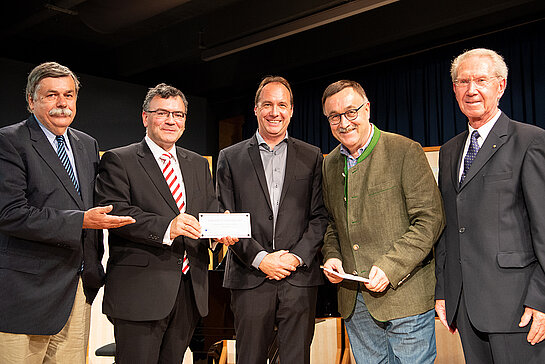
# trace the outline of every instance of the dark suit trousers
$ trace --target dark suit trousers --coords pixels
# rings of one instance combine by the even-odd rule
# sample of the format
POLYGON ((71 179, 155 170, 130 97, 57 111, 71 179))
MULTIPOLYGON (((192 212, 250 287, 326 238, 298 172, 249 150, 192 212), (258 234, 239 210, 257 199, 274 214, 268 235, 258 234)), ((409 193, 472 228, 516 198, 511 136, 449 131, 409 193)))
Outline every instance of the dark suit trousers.
POLYGON ((257 287, 252 289, 231 289, 231 307, 234 314, 236 337, 237 364, 266 364, 268 350, 274 339, 274 327, 277 326, 278 330, 279 358, 281 363, 310 364, 310 346, 314 332, 315 316, 317 293, 317 287, 296 287, 284 280, 267 280, 257 287))
POLYGON ((184 276, 181 280, 177 298, 171 313, 164 319, 156 321, 130 321, 113 318, 116 347, 116 364, 151 364, 155 363, 168 364, 180 364, 191 339, 199 317, 195 301, 190 276, 184 276))
MULTIPOLYGON (((463 290, 460 300, 455 320, 457 327, 459 331, 465 358, 467 364, 486 364, 490 363, 499 364, 517 364, 521 363, 530 364, 541 364, 545 363, 545 341, 539 343, 534 346, 527 342, 527 332, 515 333, 487 333, 477 330, 471 323, 465 302, 463 290)), ((531 322, 526 326, 529 328, 531 322)))

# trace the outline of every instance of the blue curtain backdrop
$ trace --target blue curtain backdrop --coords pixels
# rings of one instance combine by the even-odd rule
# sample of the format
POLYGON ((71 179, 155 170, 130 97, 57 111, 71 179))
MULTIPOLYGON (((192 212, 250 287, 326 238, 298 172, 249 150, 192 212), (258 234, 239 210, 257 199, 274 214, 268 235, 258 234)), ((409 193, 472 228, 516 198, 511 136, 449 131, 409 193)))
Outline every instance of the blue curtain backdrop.
MULTIPOLYGON (((537 125, 545 129, 545 37, 545 20, 449 45, 375 65, 315 80, 310 82, 293 85, 295 111, 288 131, 290 135, 320 147, 323 153, 329 152, 339 144, 331 135, 327 121, 321 111, 321 94, 328 84, 340 79, 354 79, 363 86, 371 103, 371 121, 383 130, 398 133, 417 141, 423 146, 436 146, 441 145, 467 128, 467 120, 459 110, 453 93, 449 70, 452 59, 465 50, 480 47, 493 49, 504 57, 509 68, 509 73, 506 92, 500 102, 500 109, 513 119, 537 125)), ((243 129, 243 136, 248 137, 255 133, 258 124, 250 108, 243 129)), ((249 106, 253 104, 253 95, 247 99, 249 106)))

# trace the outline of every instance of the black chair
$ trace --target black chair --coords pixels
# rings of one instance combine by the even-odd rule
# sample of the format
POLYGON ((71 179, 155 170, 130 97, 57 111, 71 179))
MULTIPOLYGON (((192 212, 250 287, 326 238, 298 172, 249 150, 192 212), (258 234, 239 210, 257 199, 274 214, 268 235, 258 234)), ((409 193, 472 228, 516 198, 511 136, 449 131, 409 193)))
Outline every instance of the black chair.
MULTIPOLYGON (((112 343, 105 345, 97 349, 96 348, 95 355, 98 357, 115 357, 116 348, 116 344, 115 343, 112 343)), ((113 363, 114 364, 115 364, 115 359, 113 363)))

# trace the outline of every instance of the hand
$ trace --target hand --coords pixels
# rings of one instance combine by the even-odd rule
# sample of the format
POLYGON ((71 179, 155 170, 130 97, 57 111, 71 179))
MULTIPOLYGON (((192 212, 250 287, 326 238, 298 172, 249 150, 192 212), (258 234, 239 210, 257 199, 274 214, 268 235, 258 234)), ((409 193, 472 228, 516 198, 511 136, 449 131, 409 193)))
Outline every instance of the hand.
MULTIPOLYGON (((224 244, 226 246, 234 245, 235 243, 239 241, 239 239, 235 237, 227 236, 220 238, 215 238, 214 241, 220 243, 224 244)), ((224 212, 225 214, 229 214, 230 212, 229 210, 225 210, 224 212)))
POLYGON ((213 240, 219 243, 221 243, 225 245, 226 246, 234 245, 235 243, 239 241, 239 239, 235 237, 225 236, 227 237, 218 238, 214 238, 213 240))
POLYGON ((281 258, 284 254, 288 254, 288 251, 284 250, 280 250, 273 253, 269 253, 264 257, 259 266, 259 269, 267 275, 267 278, 271 279, 280 280, 290 275, 292 271, 296 270, 298 263, 294 265, 284 262, 281 258))
POLYGON ((454 334, 457 330, 458 329, 451 328, 448 324, 446 316, 445 300, 441 299, 440 300, 436 300, 435 307, 438 317, 443 325, 447 328, 450 333, 454 334))
MULTIPOLYGON (((330 270, 343 274, 345 273, 342 265, 342 261, 340 259, 336 258, 330 258, 325 262, 324 267, 330 270)), ((341 282, 343 279, 324 270, 324 273, 330 282, 335 284, 341 282)))
POLYGON ((532 320, 530 330, 527 336, 527 340, 532 346, 542 341, 545 337, 545 313, 539 311, 535 309, 529 307, 525 307, 525 310, 521 318, 519 325, 519 327, 524 327, 532 320))
POLYGON ((280 256, 280 260, 284 262, 293 266, 298 267, 301 263, 299 259, 293 254, 288 252, 289 253, 284 254, 280 256))
POLYGON ((92 208, 84 212, 84 217, 82 227, 84 229, 105 229, 116 228, 130 224, 134 223, 137 221, 129 216, 122 216, 108 215, 108 213, 112 211, 113 207, 111 204, 107 206, 101 206, 92 208))
POLYGON ((201 227, 197 219, 193 216, 185 213, 181 213, 172 220, 170 231, 170 238, 174 239, 177 237, 182 235, 194 239, 199 239, 201 232, 201 227))
POLYGON ((383 292, 388 286, 390 282, 385 273, 381 269, 376 266, 372 266, 369 275, 369 283, 364 283, 367 289, 374 292, 383 292))

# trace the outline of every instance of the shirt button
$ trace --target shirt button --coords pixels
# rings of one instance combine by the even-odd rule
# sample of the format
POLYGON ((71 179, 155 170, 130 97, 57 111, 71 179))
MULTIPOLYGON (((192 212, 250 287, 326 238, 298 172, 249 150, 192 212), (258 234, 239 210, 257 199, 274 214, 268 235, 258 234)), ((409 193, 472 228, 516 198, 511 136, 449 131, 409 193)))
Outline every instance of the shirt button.
POLYGON ((358 274, 358 273, 355 269, 352 273, 352 275, 353 275, 357 276, 358 274))
POLYGON ((354 244, 353 247, 353 248, 355 251, 359 250, 359 245, 358 244, 354 244))
POLYGON ((465 227, 460 227, 459 229, 459 233, 464 233, 465 231, 465 227))

